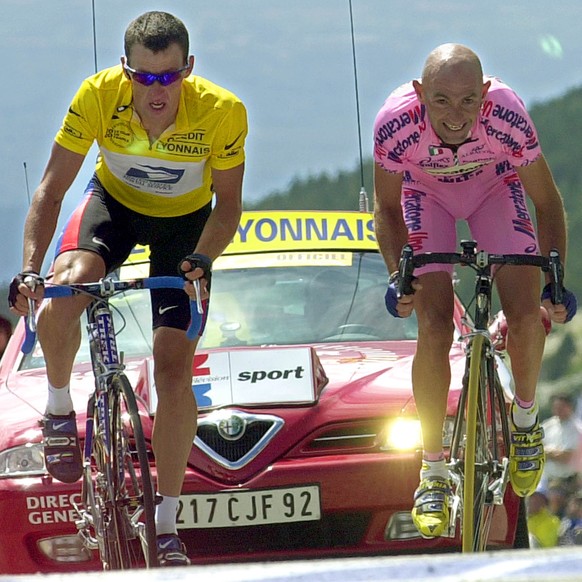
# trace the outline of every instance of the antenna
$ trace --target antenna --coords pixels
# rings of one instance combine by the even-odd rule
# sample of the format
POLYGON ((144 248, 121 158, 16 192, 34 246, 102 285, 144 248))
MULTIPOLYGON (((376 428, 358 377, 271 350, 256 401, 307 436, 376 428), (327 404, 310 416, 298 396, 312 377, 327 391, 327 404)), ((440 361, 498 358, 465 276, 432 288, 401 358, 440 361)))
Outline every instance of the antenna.
POLYGON ((367 193, 364 184, 364 170, 362 148, 361 126, 360 117, 360 110, 358 84, 358 80, 356 58, 353 17, 352 4, 352 0, 349 0, 350 23, 354 74, 355 94, 357 120, 359 152, 360 175, 360 179, 359 208, 360 212, 369 212, 367 193))
POLYGON ((26 162, 23 162, 24 171, 26 188, 27 195, 28 201, 29 207, 31 203, 31 201, 29 185, 28 177, 27 166, 26 162))
POLYGON ((94 63, 94 72, 96 73, 98 72, 97 53, 96 26, 95 11, 95 0, 92 0, 92 18, 93 40, 94 63))

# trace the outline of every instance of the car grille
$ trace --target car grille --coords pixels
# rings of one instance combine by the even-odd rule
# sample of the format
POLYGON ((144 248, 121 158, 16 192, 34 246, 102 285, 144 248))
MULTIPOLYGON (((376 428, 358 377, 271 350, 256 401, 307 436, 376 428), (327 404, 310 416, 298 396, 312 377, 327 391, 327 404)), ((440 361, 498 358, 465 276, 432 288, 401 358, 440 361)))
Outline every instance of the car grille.
POLYGON ((225 555, 252 552, 284 552, 317 549, 335 549, 355 547, 361 544, 372 515, 367 512, 352 512, 338 514, 324 515, 320 521, 270 525, 239 528, 224 528, 180 530, 180 537, 187 547, 189 556, 209 557, 219 552, 221 556, 225 555))
POLYGON ((199 420, 197 434, 194 444, 215 461, 219 464, 229 469, 234 470, 242 468, 260 453, 282 427, 285 422, 280 418, 272 415, 260 414, 251 414, 236 410, 229 409, 214 412, 199 420))

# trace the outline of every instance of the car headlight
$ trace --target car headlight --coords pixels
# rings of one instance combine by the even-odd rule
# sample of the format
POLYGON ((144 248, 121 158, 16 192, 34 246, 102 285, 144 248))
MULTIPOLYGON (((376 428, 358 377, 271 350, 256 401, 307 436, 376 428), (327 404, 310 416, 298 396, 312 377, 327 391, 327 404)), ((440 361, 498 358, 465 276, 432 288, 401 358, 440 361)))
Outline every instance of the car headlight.
POLYGON ((28 443, 28 444, 5 450, 0 452, 0 478, 27 477, 33 475, 40 475, 45 473, 45 467, 43 449, 41 444, 36 444, 28 443))
POLYGON ((381 445, 381 450, 393 450, 398 451, 415 450, 422 447, 422 437, 420 423, 419 419, 402 417, 394 420, 389 423, 384 433, 381 445))

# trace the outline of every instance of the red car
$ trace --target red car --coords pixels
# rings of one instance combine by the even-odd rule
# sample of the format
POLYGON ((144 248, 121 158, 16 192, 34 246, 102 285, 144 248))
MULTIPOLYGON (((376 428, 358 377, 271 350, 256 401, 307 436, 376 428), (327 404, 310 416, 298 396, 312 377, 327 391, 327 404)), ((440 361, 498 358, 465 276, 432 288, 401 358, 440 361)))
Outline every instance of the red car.
MULTIPOLYGON (((200 407, 200 425, 192 448, 179 509, 178 528, 194 563, 357 555, 400 554, 458 549, 458 538, 422 539, 409 518, 413 492, 419 479, 420 435, 411 388, 411 363, 416 347, 415 318, 401 320, 390 317, 383 306, 388 274, 376 244, 371 214, 352 212, 246 212, 235 239, 215 265, 209 322, 193 368, 193 385, 200 407)), ((22 356, 23 327, 20 323, 0 364, 0 515, 0 573, 64 572, 102 568, 98 558, 84 548, 74 526, 80 483, 69 485, 55 481, 45 472, 39 422, 47 398, 43 355, 38 344, 30 356, 22 356)), ((143 411, 145 437, 150 438, 156 403, 151 364, 151 329, 148 293, 134 293, 114 300, 119 312, 118 341, 143 411)), ((497 506, 489 543, 494 547, 515 547, 528 541, 522 503, 508 487, 504 505, 497 506)), ((87 346, 82 346, 73 372, 72 392, 82 439, 87 398, 93 386, 87 346)), ((462 344, 456 341, 450 355, 453 377, 448 411, 452 416, 459 393, 464 363, 462 344)), ((135 276, 147 261, 147 249, 137 249, 120 276, 135 276)), ((461 332, 462 305, 457 303, 454 321, 461 332)), ((500 357, 499 363, 506 379, 510 378, 500 357)))

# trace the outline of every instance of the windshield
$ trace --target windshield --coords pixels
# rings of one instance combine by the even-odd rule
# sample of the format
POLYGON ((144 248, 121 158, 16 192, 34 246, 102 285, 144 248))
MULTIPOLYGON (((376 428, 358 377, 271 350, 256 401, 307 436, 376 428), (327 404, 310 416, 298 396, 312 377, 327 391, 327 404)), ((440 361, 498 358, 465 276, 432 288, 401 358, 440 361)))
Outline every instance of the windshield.
MULTIPOLYGON (((390 316, 383 305, 387 281, 386 266, 377 252, 292 252, 226 256, 216 261, 212 281, 212 293, 207 326, 200 343, 202 349, 239 346, 314 344, 326 342, 397 340, 416 339, 416 318, 397 319, 390 316)), ((145 356, 151 354, 151 316, 148 291, 136 291, 112 298, 119 349, 128 357, 145 356)), ((26 357, 21 368, 28 369, 45 365, 39 345, 33 353, 26 357)), ((76 361, 90 361, 87 343, 84 339, 76 361)))

